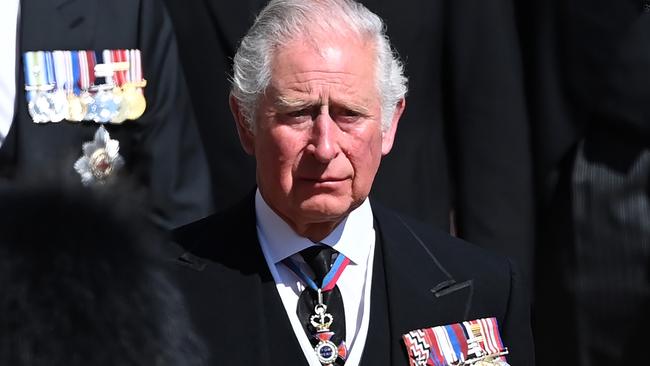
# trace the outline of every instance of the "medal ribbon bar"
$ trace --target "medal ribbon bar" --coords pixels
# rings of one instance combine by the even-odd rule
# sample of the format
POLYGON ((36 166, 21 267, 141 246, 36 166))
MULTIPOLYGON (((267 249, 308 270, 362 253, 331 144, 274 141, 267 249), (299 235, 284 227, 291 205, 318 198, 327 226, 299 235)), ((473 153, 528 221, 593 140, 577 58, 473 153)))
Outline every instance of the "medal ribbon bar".
POLYGON ((485 318, 453 324, 411 331, 403 336, 411 366, 422 366, 426 365, 437 366, 460 366, 471 365, 480 366, 497 365, 504 366, 508 365, 504 356, 509 352, 501 341, 496 318, 485 318))

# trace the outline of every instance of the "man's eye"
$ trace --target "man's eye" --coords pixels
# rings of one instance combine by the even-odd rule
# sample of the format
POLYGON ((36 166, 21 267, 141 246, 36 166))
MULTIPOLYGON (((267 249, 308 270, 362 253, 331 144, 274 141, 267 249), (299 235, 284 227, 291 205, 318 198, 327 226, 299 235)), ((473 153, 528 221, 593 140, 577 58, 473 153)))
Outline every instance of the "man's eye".
POLYGON ((347 123, 351 123, 356 122, 360 117, 361 119, 361 114, 355 111, 348 109, 342 109, 335 112, 332 117, 335 121, 347 123))
POLYGON ((302 124, 311 121, 312 117, 310 109, 299 109, 301 110, 290 111, 284 112, 278 115, 279 119, 282 123, 289 124, 302 124))
POLYGON ((308 109, 300 109, 302 110, 292 111, 285 114, 289 117, 295 118, 298 117, 310 116, 311 115, 311 111, 308 109))
POLYGON ((341 115, 346 116, 360 116, 360 113, 357 113, 359 112, 348 109, 344 109, 340 112, 339 112, 341 115))
POLYGON ((358 116, 340 116, 336 118, 336 122, 338 123, 347 124, 352 124, 357 122, 361 118, 358 116))

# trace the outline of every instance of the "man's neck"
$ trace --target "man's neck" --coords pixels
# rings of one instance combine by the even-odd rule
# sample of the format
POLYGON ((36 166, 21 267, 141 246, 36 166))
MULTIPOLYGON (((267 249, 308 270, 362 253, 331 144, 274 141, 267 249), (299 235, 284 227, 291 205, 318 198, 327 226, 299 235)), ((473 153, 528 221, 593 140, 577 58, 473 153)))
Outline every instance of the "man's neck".
POLYGON ((293 222, 289 219, 285 217, 280 213, 274 210, 293 230, 297 235, 307 238, 313 242, 317 243, 321 241, 329 235, 339 224, 343 219, 342 217, 336 221, 332 221, 316 223, 312 223, 304 224, 300 225, 293 222))
POLYGON ((292 218, 273 207, 268 202, 261 193, 261 195, 268 207, 279 217, 298 235, 308 239, 315 243, 320 242, 336 229, 336 228, 349 214, 351 212, 359 206, 359 205, 350 208, 346 214, 335 217, 328 218, 324 218, 321 220, 313 220, 306 219, 301 221, 292 218))

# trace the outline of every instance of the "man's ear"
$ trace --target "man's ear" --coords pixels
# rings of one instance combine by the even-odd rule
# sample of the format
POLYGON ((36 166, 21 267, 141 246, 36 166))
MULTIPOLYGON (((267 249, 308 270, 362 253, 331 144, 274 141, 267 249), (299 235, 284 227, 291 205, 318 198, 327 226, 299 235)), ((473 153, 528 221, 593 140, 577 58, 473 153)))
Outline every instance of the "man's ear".
POLYGON ((382 132, 382 155, 387 155, 391 151, 396 133, 398 123, 405 109, 406 105, 405 98, 401 98, 397 103, 395 107, 391 121, 390 127, 386 130, 382 132))
POLYGON ((241 111, 239 103, 235 97, 230 93, 229 103, 232 114, 235 121, 240 142, 241 145, 245 152, 250 155, 254 155, 254 134, 241 111))

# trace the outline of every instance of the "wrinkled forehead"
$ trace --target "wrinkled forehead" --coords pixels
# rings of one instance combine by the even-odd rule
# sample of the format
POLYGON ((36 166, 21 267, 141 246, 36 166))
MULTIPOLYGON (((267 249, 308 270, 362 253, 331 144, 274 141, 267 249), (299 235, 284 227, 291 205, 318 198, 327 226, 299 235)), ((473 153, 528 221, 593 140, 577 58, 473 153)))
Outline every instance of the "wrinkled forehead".
POLYGON ((377 59, 375 43, 350 31, 325 32, 322 28, 313 29, 308 33, 294 36, 291 40, 276 46, 271 56, 270 63, 271 69, 270 84, 280 76, 281 70, 285 72, 289 70, 297 72, 312 71, 321 71, 327 73, 350 73, 360 81, 377 85, 377 59))
POLYGON ((317 84, 322 83, 339 84, 344 88, 371 90, 376 83, 376 59, 374 49, 370 43, 351 35, 343 35, 325 34, 314 37, 298 37, 291 42, 277 49, 271 61, 271 72, 270 87, 276 87, 283 82, 302 82, 311 81, 317 84))

